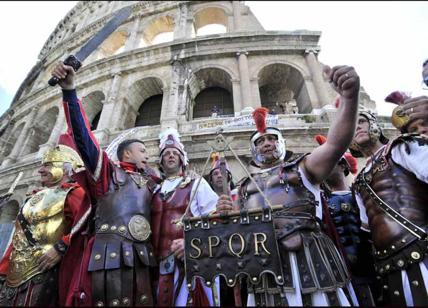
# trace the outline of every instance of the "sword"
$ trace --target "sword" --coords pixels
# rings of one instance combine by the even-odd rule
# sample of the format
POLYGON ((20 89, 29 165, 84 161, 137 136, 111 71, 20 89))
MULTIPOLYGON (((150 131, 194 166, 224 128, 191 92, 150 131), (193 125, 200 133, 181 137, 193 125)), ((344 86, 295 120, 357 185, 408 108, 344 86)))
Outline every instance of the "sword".
POLYGON ((2 203, 6 201, 12 196, 15 189, 17 185, 23 174, 23 173, 21 170, 18 175, 15 179, 8 191, 8 192, 2 195, 0 195, 0 208, 1 208, 3 204, 2 203))
MULTIPOLYGON (((64 60, 64 64, 73 67, 74 71, 78 71, 82 64, 81 62, 85 60, 98 46, 126 20, 130 15, 132 11, 132 6, 130 5, 119 10, 115 15, 108 23, 104 25, 102 29, 93 37, 74 55, 70 55, 64 60)), ((49 79, 48 83, 50 86, 54 86, 58 83, 59 79, 55 77, 49 79)))

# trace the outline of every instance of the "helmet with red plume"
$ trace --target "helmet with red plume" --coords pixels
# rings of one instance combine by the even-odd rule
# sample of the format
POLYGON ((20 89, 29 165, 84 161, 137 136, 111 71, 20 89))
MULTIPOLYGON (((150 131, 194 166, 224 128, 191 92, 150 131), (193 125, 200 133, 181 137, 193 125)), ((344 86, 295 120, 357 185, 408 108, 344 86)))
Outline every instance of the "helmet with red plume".
POLYGON ((268 109, 264 107, 260 107, 255 110, 252 115, 256 126, 257 131, 252 134, 250 138, 251 147, 251 151, 253 158, 254 163, 259 166, 265 163, 266 159, 259 151, 257 148, 256 143, 259 138, 266 135, 274 135, 277 139, 276 148, 273 154, 277 160, 282 160, 286 157, 286 153, 289 154, 292 152, 287 152, 285 146, 285 141, 281 134, 280 130, 274 127, 267 127, 266 120, 268 109))

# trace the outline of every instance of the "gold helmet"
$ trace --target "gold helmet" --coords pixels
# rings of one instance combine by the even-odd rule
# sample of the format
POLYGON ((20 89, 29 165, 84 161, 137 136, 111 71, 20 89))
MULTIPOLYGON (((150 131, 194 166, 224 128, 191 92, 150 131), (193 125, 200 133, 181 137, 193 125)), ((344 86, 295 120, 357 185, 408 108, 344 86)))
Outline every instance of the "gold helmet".
POLYGON ((49 171, 52 175, 52 183, 58 183, 63 179, 64 175, 64 163, 70 163, 72 167, 73 172, 77 173, 79 168, 83 167, 84 164, 78 153, 70 147, 65 145, 59 144, 53 148, 46 151, 43 156, 42 160, 42 164, 51 164, 49 171))
POLYGON ((85 165, 84 164, 78 153, 70 147, 61 144, 56 146, 52 149, 47 150, 44 154, 42 159, 42 163, 70 163, 74 172, 85 165))

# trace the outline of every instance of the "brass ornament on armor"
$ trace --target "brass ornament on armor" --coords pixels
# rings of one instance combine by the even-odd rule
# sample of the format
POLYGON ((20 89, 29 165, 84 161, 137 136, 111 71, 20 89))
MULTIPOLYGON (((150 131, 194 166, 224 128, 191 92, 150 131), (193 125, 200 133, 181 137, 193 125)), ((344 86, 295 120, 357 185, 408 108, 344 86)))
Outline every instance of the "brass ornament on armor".
POLYGON ((140 215, 134 215, 130 220, 128 225, 129 231, 129 232, 133 238, 139 241, 144 241, 148 239, 151 233, 151 230, 150 225, 148 221, 144 216, 140 215))
POLYGON ((64 218, 64 205, 66 197, 70 189, 65 190, 57 188, 47 188, 37 193, 25 203, 22 209, 22 213, 28 224, 32 236, 37 244, 31 245, 28 241, 18 219, 15 224, 15 231, 12 240, 13 249, 11 254, 7 277, 7 284, 12 287, 18 286, 41 272, 38 270, 39 258, 52 248, 55 243, 63 237, 64 233, 64 218))

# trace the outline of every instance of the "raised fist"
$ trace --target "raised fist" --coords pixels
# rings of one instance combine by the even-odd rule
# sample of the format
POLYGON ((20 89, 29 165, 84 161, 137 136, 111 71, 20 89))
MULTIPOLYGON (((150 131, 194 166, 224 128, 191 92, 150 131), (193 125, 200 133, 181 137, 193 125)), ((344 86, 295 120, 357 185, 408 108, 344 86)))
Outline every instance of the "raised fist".
POLYGON ((59 84, 62 89, 68 90, 75 89, 74 78, 75 80, 75 73, 74 69, 70 66, 65 65, 61 60, 56 66, 52 72, 52 76, 57 77, 59 80, 58 84, 59 84))
POLYGON ((323 71, 325 75, 337 93, 338 93, 345 99, 354 99, 358 100, 359 91, 360 87, 360 80, 358 75, 352 66, 336 66, 331 68, 325 64, 323 71))

